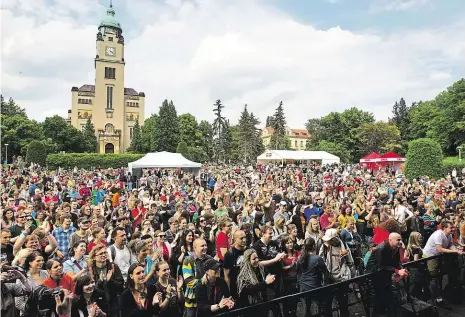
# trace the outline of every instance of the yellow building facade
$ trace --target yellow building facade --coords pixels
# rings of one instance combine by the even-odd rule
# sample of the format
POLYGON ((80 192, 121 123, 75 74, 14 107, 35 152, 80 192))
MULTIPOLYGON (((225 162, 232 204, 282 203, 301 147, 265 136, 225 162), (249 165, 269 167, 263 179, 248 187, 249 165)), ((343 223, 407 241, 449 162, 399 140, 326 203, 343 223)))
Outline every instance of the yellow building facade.
MULTIPOLYGON (((292 129, 286 126, 286 136, 290 141, 291 149, 296 150, 305 150, 307 142, 310 138, 310 135, 307 130, 303 129, 292 129)), ((264 145, 266 149, 270 149, 269 147, 272 135, 274 134, 274 129, 271 127, 264 127, 261 133, 261 138, 264 145)))
POLYGON ((72 87, 72 108, 68 112, 68 122, 81 131, 89 118, 93 124, 97 135, 99 153, 124 153, 130 145, 133 133, 133 128, 137 120, 141 126, 144 122, 145 102, 145 94, 134 89, 124 87, 124 73, 125 69, 124 48, 124 39, 121 26, 115 17, 115 12, 111 3, 99 26, 96 40, 95 75, 95 85, 85 84, 79 87, 72 87))

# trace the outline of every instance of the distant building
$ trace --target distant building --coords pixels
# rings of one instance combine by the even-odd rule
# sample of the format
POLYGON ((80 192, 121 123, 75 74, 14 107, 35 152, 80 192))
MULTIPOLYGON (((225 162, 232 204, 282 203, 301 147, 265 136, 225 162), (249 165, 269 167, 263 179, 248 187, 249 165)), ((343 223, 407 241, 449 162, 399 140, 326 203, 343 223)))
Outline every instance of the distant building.
MULTIPOLYGON (((286 135, 289 139, 291 144, 291 149, 296 150, 305 150, 307 141, 310 139, 310 133, 305 129, 292 129, 286 126, 286 135)), ((269 149, 269 145, 271 140, 271 138, 274 133, 274 129, 271 127, 266 127, 262 129, 261 137, 264 145, 266 149, 269 149)))
POLYGON ((138 120, 140 125, 144 123, 145 94, 134 89, 124 87, 124 74, 125 68, 123 32, 119 22, 115 17, 115 12, 111 3, 98 28, 98 32, 96 36, 95 79, 95 85, 86 84, 79 87, 72 87, 72 108, 68 112, 68 122, 81 131, 85 126, 87 119, 91 119, 95 129, 98 141, 98 153, 123 153, 130 145, 133 133, 134 124, 138 120))

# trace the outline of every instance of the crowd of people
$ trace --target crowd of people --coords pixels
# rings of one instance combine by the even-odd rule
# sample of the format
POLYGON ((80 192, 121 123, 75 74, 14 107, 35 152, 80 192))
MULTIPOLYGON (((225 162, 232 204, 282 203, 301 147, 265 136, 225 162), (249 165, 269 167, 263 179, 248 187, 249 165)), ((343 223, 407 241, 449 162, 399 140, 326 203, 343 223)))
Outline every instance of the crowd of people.
MULTIPOLYGON (((181 317, 208 316, 351 279, 359 273, 382 271, 375 284, 376 298, 375 308, 380 314, 389 313, 387 286, 408 276, 409 272, 402 264, 429 256, 427 287, 417 286, 416 295, 434 300, 439 306, 447 307, 443 293, 442 278, 454 271, 454 288, 462 291, 465 278, 463 259, 465 243, 465 177, 460 171, 436 180, 424 177, 409 181, 398 171, 389 168, 372 171, 357 165, 338 165, 322 166, 316 163, 297 165, 278 165, 234 166, 222 164, 205 164, 197 175, 178 169, 145 169, 137 178, 125 169, 61 170, 52 171, 38 166, 20 167, 13 164, 3 169, 1 187, 1 316, 17 316, 127 317, 136 316, 181 317), (451 254, 454 270, 444 269, 444 263, 438 254, 451 254)), ((297 301, 289 299, 272 309, 274 316, 296 316, 297 301)), ((340 291, 335 294, 340 316, 349 316, 347 292, 340 291)), ((332 300, 316 303, 330 315, 332 300)), ((267 316, 268 312, 258 310, 256 315, 267 316)))

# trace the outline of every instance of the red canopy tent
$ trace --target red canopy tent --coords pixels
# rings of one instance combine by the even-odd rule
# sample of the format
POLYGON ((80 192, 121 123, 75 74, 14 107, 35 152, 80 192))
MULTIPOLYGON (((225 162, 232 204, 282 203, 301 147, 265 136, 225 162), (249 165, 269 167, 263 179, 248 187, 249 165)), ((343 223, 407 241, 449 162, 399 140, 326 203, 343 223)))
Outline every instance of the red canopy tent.
POLYGON ((381 155, 375 152, 373 152, 360 159, 360 164, 372 170, 378 169, 378 162, 380 161, 381 155))
POLYGON ((406 160, 405 158, 400 156, 393 152, 388 152, 379 158, 379 164, 384 167, 389 165, 390 166, 394 166, 398 168, 402 166, 402 165, 406 160))

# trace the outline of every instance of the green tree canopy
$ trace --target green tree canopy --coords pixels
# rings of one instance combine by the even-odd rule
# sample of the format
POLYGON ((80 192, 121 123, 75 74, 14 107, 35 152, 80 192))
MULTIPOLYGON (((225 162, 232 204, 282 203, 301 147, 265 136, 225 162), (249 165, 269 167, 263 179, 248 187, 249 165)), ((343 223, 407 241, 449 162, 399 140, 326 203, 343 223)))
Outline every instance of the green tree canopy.
POLYGON ((270 140, 269 147, 271 149, 280 150, 284 150, 289 149, 289 143, 286 139, 286 120, 283 107, 283 102, 281 101, 279 105, 276 109, 272 122, 273 122, 273 126, 272 126, 274 130, 270 140))
MULTIPOLYGON (((340 161, 346 163, 350 162, 350 152, 345 147, 340 144, 328 141, 322 140, 315 146, 307 146, 308 151, 309 150, 316 151, 324 151, 337 156, 342 160, 340 161)), ((309 144, 311 143, 306 143, 309 144)))
POLYGON ((208 121, 204 120, 202 120, 199 124, 198 130, 199 130, 200 135, 199 146, 201 150, 204 154, 205 156, 205 160, 209 161, 213 160, 214 150, 213 130, 212 126, 208 121))
POLYGON ((85 152, 92 153, 96 153, 98 144, 97 139, 95 132, 94 126, 91 121, 92 120, 88 119, 84 128, 83 132, 83 138, 84 142, 83 147, 85 152))
POLYGON ((443 176, 442 161, 442 152, 439 143, 431 139, 424 138, 422 139, 417 139, 409 142, 407 156, 406 155, 405 174, 410 180, 417 177, 428 176, 432 178, 439 178, 443 176))
POLYGON ((177 114, 176 109, 172 101, 168 102, 165 98, 160 108, 156 126, 155 127, 155 132, 157 147, 157 151, 162 151, 175 152, 179 141, 179 123, 177 114))
POLYGON ((47 150, 43 142, 36 140, 32 140, 27 147, 26 162, 28 165, 32 163, 34 163, 44 167, 46 166, 47 152, 47 150))
POLYGON ((195 117, 189 113, 179 115, 179 133, 180 131, 179 139, 184 142, 189 146, 194 146, 199 144, 198 139, 199 135, 198 134, 198 124, 195 117))
POLYGON ((180 153, 181 154, 185 157, 189 159, 189 148, 186 142, 184 141, 180 141, 177 146, 176 153, 180 153))
POLYGON ((373 123, 363 123, 357 130, 357 137, 359 141, 358 149, 361 156, 364 156, 373 152, 382 153, 386 153, 391 151, 398 152, 401 148, 401 141, 400 132, 396 125, 380 121, 373 123))
POLYGON ((144 124, 141 129, 141 137, 143 146, 143 150, 142 153, 155 152, 157 148, 156 131, 158 116, 157 114, 152 114, 151 116, 144 121, 144 124))
POLYGON ((145 151, 145 147, 143 143, 141 132, 141 129, 138 120, 136 120, 136 121, 133 128, 133 135, 131 141, 130 147, 127 150, 133 153, 146 153, 145 151))
POLYGON ((1 110, 1 114, 6 116, 21 115, 27 117, 26 113, 24 108, 20 107, 19 105, 14 102, 13 98, 10 97, 9 101, 5 103, 3 95, 0 95, 1 110))
POLYGON ((342 112, 332 112, 325 116, 317 119, 310 119, 305 126, 312 136, 310 147, 315 147, 322 141, 326 141, 339 144, 350 152, 350 162, 358 161, 362 156, 358 147, 361 142, 358 137, 357 131, 359 127, 366 123, 373 123, 375 120, 373 114, 353 107, 342 112))
POLYGON ((67 123, 65 119, 58 115, 54 115, 56 116, 46 118, 42 125, 45 137, 53 140, 57 145, 57 151, 74 152, 85 152, 85 144, 84 140, 83 133, 67 123))

